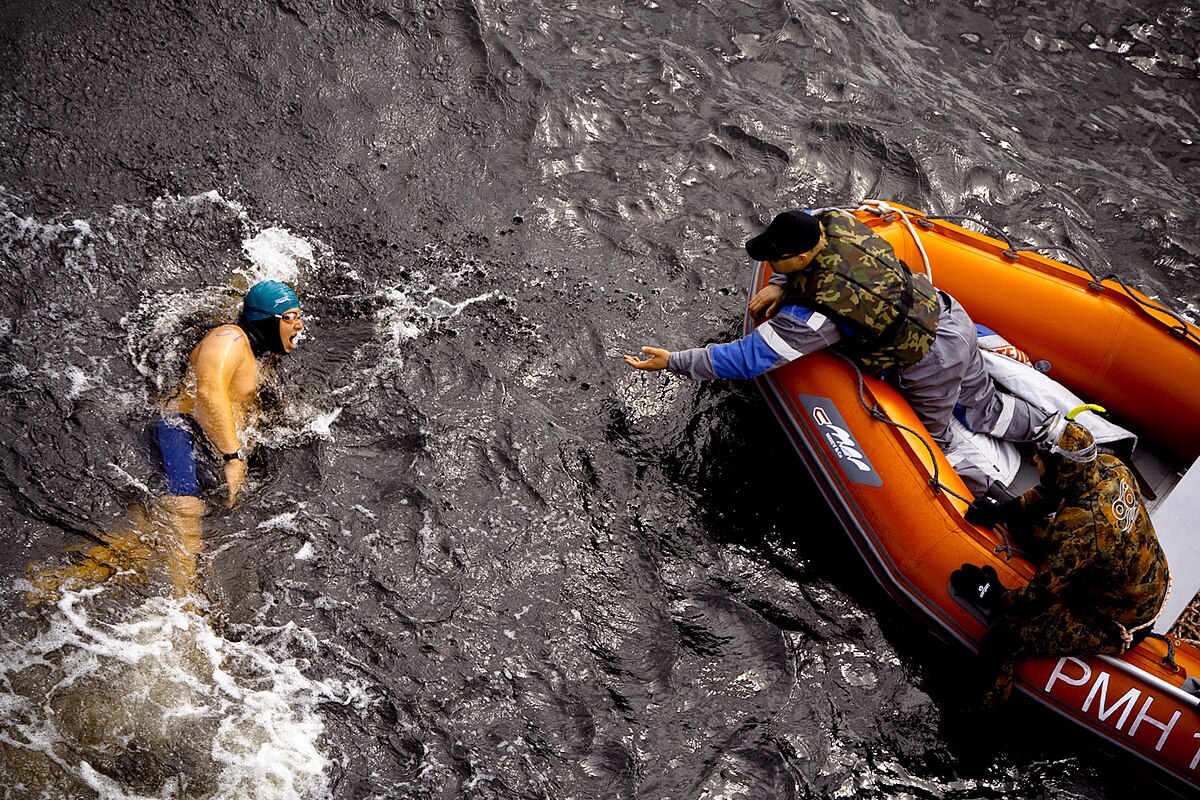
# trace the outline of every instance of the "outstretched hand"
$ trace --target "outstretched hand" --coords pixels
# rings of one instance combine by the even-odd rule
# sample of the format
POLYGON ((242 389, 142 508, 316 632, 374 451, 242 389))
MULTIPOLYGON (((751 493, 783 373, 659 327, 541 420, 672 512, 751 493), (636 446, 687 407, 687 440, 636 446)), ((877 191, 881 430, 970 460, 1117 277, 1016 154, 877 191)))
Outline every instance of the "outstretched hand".
POLYGON ((659 371, 667 368, 669 361, 670 351, 661 348, 646 346, 642 346, 640 351, 647 356, 642 360, 630 355, 623 355, 625 362, 631 367, 635 369, 653 371, 659 371))
POLYGON ((772 317, 778 311, 783 293, 783 288, 777 284, 767 284, 752 297, 749 303, 749 310, 752 316, 756 318, 772 317))

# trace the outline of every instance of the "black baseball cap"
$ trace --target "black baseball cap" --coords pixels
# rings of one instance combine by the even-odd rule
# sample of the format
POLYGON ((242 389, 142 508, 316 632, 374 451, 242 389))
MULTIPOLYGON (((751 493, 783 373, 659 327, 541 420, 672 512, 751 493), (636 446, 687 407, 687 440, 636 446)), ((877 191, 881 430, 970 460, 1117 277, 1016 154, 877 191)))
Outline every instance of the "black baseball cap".
POLYGON ((748 256, 757 261, 773 261, 807 252, 814 248, 820 240, 822 231, 820 223, 816 217, 801 210, 790 210, 779 214, 774 218, 764 232, 748 240, 745 245, 748 256))

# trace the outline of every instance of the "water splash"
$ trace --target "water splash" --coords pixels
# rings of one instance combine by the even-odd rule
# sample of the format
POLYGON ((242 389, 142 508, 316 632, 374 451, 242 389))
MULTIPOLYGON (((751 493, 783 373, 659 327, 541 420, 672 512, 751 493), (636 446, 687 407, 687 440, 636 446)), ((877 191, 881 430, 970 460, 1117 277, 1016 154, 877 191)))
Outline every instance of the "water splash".
POLYGON ((423 333, 434 330, 460 314, 471 305, 501 298, 500 294, 494 291, 468 298, 456 303, 448 301, 436 295, 438 287, 430 286, 420 293, 426 296, 424 300, 399 287, 382 291, 385 306, 376 314, 381 338, 395 348, 402 343, 416 338, 423 333))
POLYGON ((317 648, 315 636, 296 626, 248 629, 239 642, 222 638, 203 619, 169 598, 151 598, 110 623, 93 614, 94 590, 66 594, 51 613, 48 626, 23 639, 9 632, 0 643, 0 769, 8 778, 5 799, 95 797, 116 800, 163 798, 295 800, 325 796, 329 761, 319 748, 324 726, 316 707, 323 699, 351 703, 356 691, 336 682, 311 680, 302 673, 303 655, 317 648))
POLYGON ((243 250, 253 265, 252 269, 243 271, 251 285, 262 280, 274 280, 293 285, 299 284, 305 271, 311 272, 315 261, 314 246, 304 238, 296 236, 283 227, 268 227, 243 241, 243 250))

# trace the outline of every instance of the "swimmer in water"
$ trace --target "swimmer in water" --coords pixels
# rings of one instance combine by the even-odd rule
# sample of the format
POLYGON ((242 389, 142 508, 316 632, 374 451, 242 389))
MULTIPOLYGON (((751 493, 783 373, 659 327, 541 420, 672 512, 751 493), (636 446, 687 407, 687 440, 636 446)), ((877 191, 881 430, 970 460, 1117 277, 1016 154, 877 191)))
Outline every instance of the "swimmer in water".
POLYGON ((90 548, 81 560, 64 568, 32 573, 30 603, 52 599, 60 590, 86 587, 114 577, 134 582, 146 581, 145 566, 160 562, 168 572, 176 597, 192 595, 196 588, 196 559, 202 544, 204 465, 220 465, 227 490, 226 507, 233 507, 247 477, 246 458, 240 434, 245 428, 264 379, 264 358, 270 354, 287 355, 294 349, 304 325, 299 299, 292 289, 278 281, 261 281, 247 291, 237 323, 221 325, 209 331, 190 353, 187 370, 174 396, 166 404, 154 426, 168 489, 150 509, 132 509, 132 526, 100 537, 105 541, 90 548))

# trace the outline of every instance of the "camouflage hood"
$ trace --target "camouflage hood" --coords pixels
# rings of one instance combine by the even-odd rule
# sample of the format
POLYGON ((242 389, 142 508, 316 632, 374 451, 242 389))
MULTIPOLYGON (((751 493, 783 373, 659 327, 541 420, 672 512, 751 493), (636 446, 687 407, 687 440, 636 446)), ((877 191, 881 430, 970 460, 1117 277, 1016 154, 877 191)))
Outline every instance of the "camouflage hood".
POLYGON ((1041 452, 1041 456, 1049 468, 1050 488, 1061 497, 1080 497, 1087 493, 1100 482, 1101 477, 1097 460, 1097 451, 1093 435, 1080 423, 1069 421, 1054 446, 1048 451, 1041 452))

